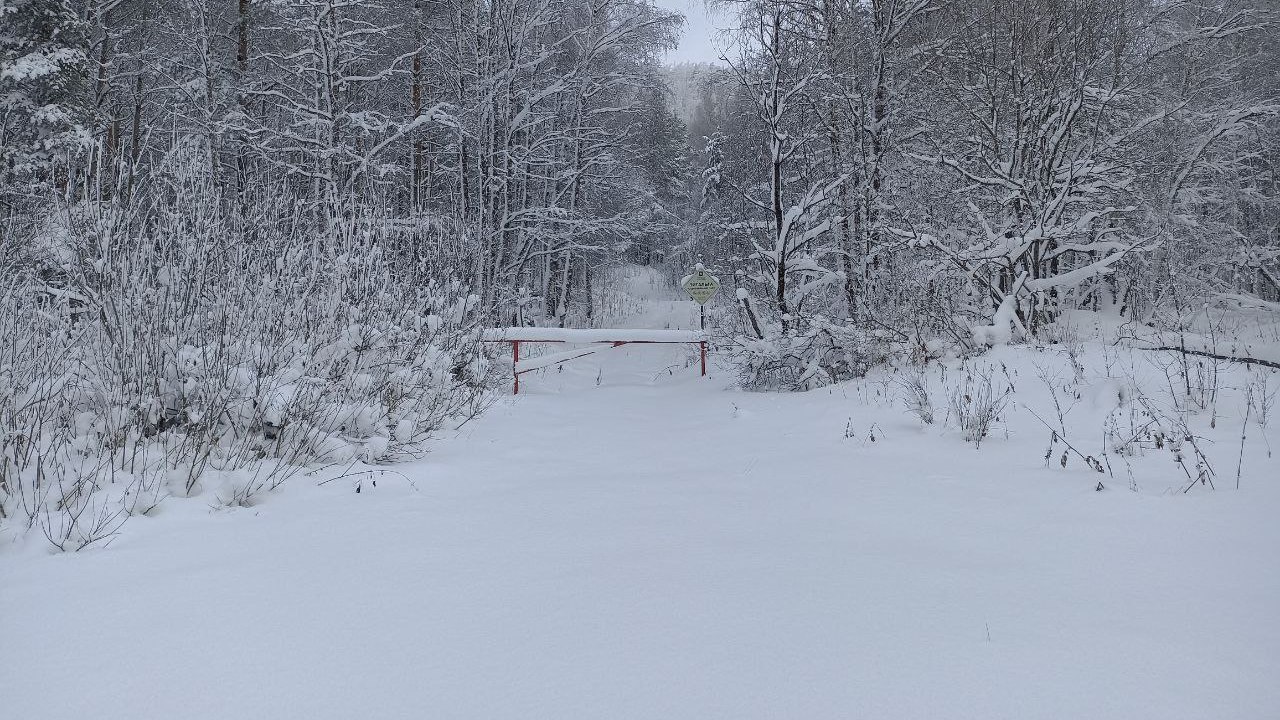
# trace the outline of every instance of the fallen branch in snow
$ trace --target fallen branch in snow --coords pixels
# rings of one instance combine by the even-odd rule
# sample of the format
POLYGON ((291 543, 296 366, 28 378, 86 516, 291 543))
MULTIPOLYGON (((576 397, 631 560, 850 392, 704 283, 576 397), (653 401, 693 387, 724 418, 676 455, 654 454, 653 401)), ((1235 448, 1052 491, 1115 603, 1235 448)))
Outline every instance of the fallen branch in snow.
POLYGON ((1250 364, 1257 364, 1266 367, 1280 369, 1280 362, 1248 357, 1233 356, 1173 346, 1161 346, 1157 347, 1136 347, 1136 349, 1154 351, 1170 351, 1228 361, 1250 364))

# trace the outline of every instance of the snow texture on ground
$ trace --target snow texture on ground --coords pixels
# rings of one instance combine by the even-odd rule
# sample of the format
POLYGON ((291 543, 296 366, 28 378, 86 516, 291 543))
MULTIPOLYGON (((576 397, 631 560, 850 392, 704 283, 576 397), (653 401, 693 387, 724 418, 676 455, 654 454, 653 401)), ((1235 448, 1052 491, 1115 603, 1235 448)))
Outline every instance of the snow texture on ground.
MULTIPOLYGON (((1280 715, 1280 468, 1256 432, 1246 445, 1242 486, 1182 493, 1182 471, 1160 453, 1134 459, 1139 491, 1076 464, 1045 467, 1045 429, 1016 412, 978 451, 948 428, 926 427, 904 414, 889 381, 870 380, 793 396, 734 392, 724 371, 699 379, 691 347, 625 346, 525 376, 519 398, 506 400, 420 461, 318 484, 300 478, 252 509, 221 510, 200 499, 169 501, 156 518, 138 518, 107 550, 47 556, 32 543, 0 549, 0 716, 17 720, 176 718, 890 718, 1273 719, 1280 715)), ((645 273, 633 270, 634 327, 696 328, 696 310, 645 273)), ((1033 395, 1029 349, 1005 348, 990 358, 1013 368, 1022 395, 1033 395)), ((1101 381, 1083 395, 1077 415, 1092 413, 1109 387, 1101 381)), ((1222 443, 1238 442, 1240 421, 1223 413, 1222 443)))

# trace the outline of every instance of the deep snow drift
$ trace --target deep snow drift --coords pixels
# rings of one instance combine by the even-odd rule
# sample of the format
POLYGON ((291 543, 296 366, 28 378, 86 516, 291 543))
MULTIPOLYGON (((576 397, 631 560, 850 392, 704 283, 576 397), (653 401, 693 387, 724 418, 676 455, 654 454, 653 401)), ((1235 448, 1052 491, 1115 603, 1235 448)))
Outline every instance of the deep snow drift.
MULTIPOLYGON (((1221 718, 1265 720, 1280 717, 1280 504, 1280 417, 1263 427, 1251 418, 1242 453, 1243 388, 1259 371, 1223 364, 1216 410, 1194 413, 1190 423, 1213 462, 1217 490, 1189 482, 1171 449, 1140 440, 1099 474, 1058 444, 1046 462, 1050 433, 1030 412, 1055 425, 1051 386, 1066 409, 1067 439, 1084 454, 1100 454, 1108 425, 1142 424, 1136 392, 1158 402, 1162 358, 1084 343, 1077 368, 1062 349, 1006 348, 970 365, 1016 388, 1008 408, 978 450, 947 417, 947 396, 964 375, 954 360, 924 378, 937 403, 937 421, 927 427, 902 409, 900 373, 793 396, 734 392, 723 369, 701 380, 690 348, 628 345, 524 377, 521 390, 414 464, 354 469, 341 479, 299 478, 252 509, 223 510, 210 499, 173 500, 154 518, 135 518, 107 550, 49 556, 37 543, 0 547, 0 713, 7 718, 788 718, 1221 718)), ((634 327, 696 328, 692 304, 673 300, 651 274, 633 273, 632 294, 612 307, 634 327)), ((1194 452, 1181 450, 1194 475, 1194 452)))

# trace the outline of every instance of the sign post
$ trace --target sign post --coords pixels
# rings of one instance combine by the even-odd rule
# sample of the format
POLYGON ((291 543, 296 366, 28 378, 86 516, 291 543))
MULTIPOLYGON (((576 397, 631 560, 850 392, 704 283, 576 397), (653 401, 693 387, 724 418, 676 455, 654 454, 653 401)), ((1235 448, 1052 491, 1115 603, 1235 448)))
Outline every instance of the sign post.
POLYGON ((700 329, 705 330, 705 305, 718 291, 720 284, 717 278, 707 273, 702 263, 697 263, 693 273, 681 279, 681 285, 689 295, 694 302, 698 303, 700 310, 700 329))

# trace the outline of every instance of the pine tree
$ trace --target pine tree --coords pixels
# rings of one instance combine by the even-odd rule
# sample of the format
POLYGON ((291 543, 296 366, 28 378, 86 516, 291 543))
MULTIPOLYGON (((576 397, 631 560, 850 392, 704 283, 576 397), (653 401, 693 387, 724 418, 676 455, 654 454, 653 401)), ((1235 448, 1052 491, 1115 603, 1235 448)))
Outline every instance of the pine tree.
POLYGON ((51 181, 67 179, 67 159, 82 152, 89 143, 89 132, 86 127, 87 108, 88 36, 87 25, 68 0, 12 0, 0 3, 0 171, 0 183, 11 186, 21 182, 25 191, 38 190, 51 181))

